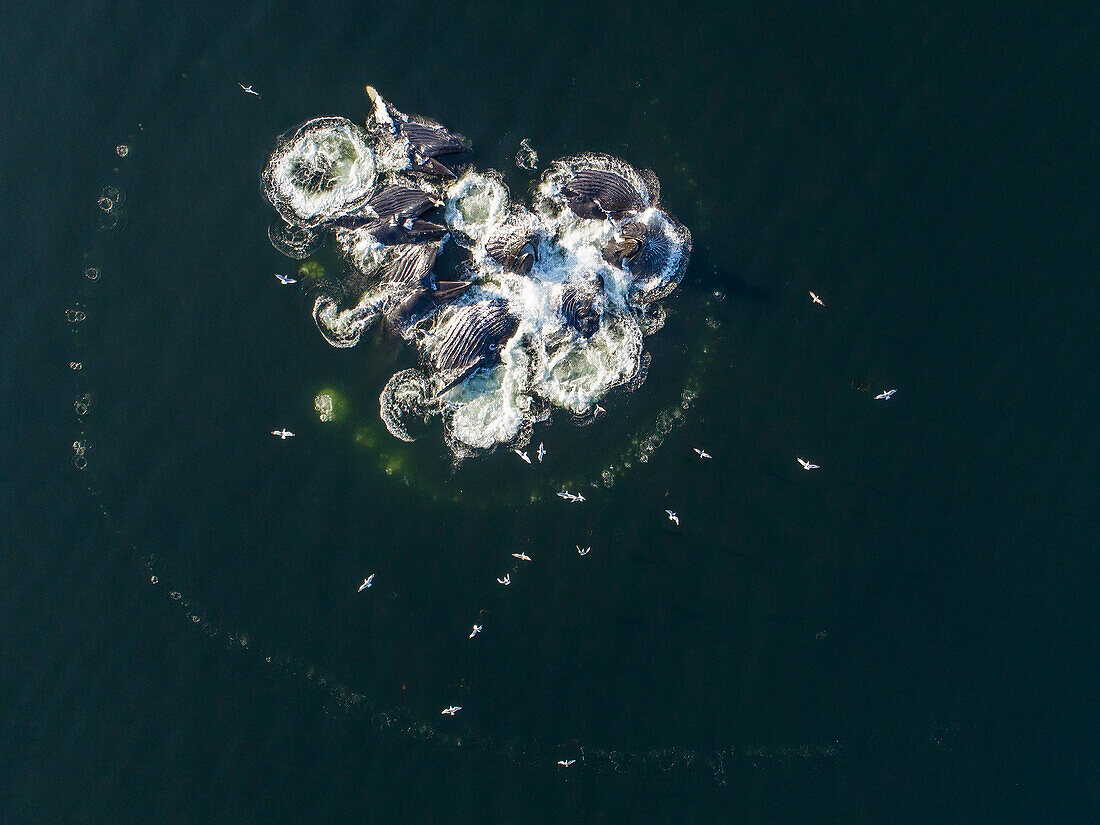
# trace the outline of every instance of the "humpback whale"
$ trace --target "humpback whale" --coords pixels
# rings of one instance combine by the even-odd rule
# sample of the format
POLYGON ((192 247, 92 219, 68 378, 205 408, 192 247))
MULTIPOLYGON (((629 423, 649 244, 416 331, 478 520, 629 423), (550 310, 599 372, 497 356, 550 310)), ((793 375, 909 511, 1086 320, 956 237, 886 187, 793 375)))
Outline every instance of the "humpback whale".
POLYGON ((657 275, 665 267, 672 253, 672 247, 669 237, 658 227, 654 227, 637 220, 631 220, 624 224, 617 236, 612 238, 604 247, 603 257, 609 264, 628 270, 634 277, 645 279, 657 275))
POLYGON ((395 218, 387 220, 373 223, 366 227, 372 236, 380 243, 384 245, 400 245, 442 241, 448 233, 447 227, 419 219, 412 218, 401 221, 395 218))
POLYGON ((408 287, 425 284, 442 245, 441 243, 427 243, 394 246, 389 248, 380 266, 379 270, 384 280, 394 284, 408 287))
POLYGON ((373 104, 373 116, 376 126, 386 134, 395 145, 399 145, 405 156, 407 168, 427 174, 437 175, 453 179, 455 175, 452 170, 439 161, 438 157, 460 154, 473 148, 471 142, 463 136, 450 131, 440 123, 422 116, 405 114, 388 102, 371 86, 367 86, 366 91, 373 104))
POLYGON ((494 299, 459 307, 445 322, 445 326, 439 333, 441 337, 432 359, 434 368, 446 382, 436 395, 441 395, 463 381, 479 368, 499 363, 499 351, 518 328, 519 320, 509 309, 506 300, 494 299))
POLYGON ((403 337, 414 327, 431 316, 438 308, 462 295, 473 285, 469 282, 453 281, 432 282, 417 288, 385 314, 385 321, 392 330, 403 337))
POLYGON ((420 189, 398 183, 387 185, 374 194, 358 212, 337 217, 330 223, 335 226, 352 229, 393 221, 400 222, 419 217, 432 208, 441 205, 441 201, 420 189))
POLYGON ((598 331, 603 307, 603 291, 604 281, 602 273, 590 272, 569 279, 564 286, 562 292, 562 312, 567 324, 575 330, 585 339, 589 338, 598 331))
POLYGON ((535 228, 517 220, 505 224, 488 237, 485 243, 486 254, 507 271, 522 275, 529 275, 538 257, 539 233, 535 228))
POLYGON ((659 197, 659 184, 655 175, 649 170, 638 171, 624 162, 607 155, 589 154, 558 161, 555 166, 568 170, 568 177, 561 186, 560 192, 570 210, 579 217, 601 220, 637 213, 657 204, 659 197))

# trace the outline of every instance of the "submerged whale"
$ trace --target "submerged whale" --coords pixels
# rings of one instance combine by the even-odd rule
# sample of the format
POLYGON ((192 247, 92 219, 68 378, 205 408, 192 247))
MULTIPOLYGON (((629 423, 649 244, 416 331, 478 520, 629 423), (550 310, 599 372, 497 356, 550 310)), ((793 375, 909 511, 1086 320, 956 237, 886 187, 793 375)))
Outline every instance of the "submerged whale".
POLYGON ((445 319, 445 325, 439 333, 440 337, 432 358, 433 366, 444 382, 437 395, 441 395, 462 382, 478 369, 499 363, 500 351, 518 328, 519 320, 510 310, 505 299, 487 300, 457 308, 449 318, 445 319))

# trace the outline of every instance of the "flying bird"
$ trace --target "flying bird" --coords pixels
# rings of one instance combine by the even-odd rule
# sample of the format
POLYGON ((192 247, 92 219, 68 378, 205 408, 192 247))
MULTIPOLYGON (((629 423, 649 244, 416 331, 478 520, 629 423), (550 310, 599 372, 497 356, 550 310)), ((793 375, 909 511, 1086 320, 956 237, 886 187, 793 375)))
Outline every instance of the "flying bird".
POLYGON ((297 279, 289 276, 278 273, 275 273, 275 277, 279 280, 282 285, 288 285, 292 284, 297 283, 297 279))
POLYGON ((875 396, 875 400, 888 400, 896 393, 897 389, 890 389, 879 394, 875 396))
POLYGON ((372 586, 375 575, 373 572, 371 575, 364 579, 362 584, 359 587, 357 592, 361 592, 366 589, 372 586))
POLYGON ((472 639, 482 631, 482 625, 474 624, 468 638, 472 639))
POLYGON ((697 448, 693 448, 694 452, 696 452, 700 459, 710 459, 713 457, 704 450, 697 448))
POLYGON ((498 583, 506 586, 510 585, 511 581, 510 578, 510 574, 505 574, 503 578, 497 578, 498 583))
POLYGON ((557 496, 562 498, 566 500, 571 500, 573 496, 566 491, 561 491, 556 494, 557 496))
POLYGON ((679 517, 674 511, 670 510, 665 510, 669 520, 679 527, 679 517))
POLYGON ((572 759, 566 760, 558 760, 557 763, 559 766, 568 767, 575 763, 576 760, 572 759))
POLYGON ((537 458, 539 463, 542 463, 544 458, 546 454, 546 451, 543 443, 540 442, 537 453, 537 458))
POLYGON ((237 83, 244 92, 260 97, 261 95, 253 89, 252 85, 245 86, 243 83, 237 83))
POLYGON ((812 300, 812 303, 820 305, 823 307, 825 306, 823 302, 818 295, 817 295, 812 291, 810 291, 809 294, 812 300))
POLYGON ((820 468, 820 465, 813 464, 806 460, 800 457, 796 458, 803 468, 803 469, 807 471, 820 468))
POLYGON ((513 452, 528 464, 532 463, 528 455, 523 451, 517 448, 513 448, 513 452))
POLYGON ((441 715, 445 715, 454 716, 458 711, 462 709, 460 706, 453 706, 453 705, 446 708, 441 711, 441 715))
POLYGON ((271 434, 278 437, 282 440, 286 440, 288 438, 294 437, 295 433, 285 429, 279 430, 271 431, 271 434))
POLYGON ((606 414, 606 409, 601 406, 597 403, 594 409, 594 415, 598 415, 602 413, 606 414))
POLYGON ((582 549, 577 544, 576 547, 577 551, 580 556, 585 556, 590 552, 591 548, 590 546, 582 549))
POLYGON ((512 553, 511 555, 516 558, 523 561, 528 561, 528 562, 532 561, 531 557, 521 551, 520 553, 512 553))

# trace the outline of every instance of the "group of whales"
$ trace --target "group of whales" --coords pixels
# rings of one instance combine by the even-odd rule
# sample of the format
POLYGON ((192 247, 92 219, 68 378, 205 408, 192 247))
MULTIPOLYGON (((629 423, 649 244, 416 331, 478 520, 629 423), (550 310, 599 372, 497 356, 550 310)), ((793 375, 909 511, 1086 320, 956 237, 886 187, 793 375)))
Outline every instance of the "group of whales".
MULTIPOLYGON (((390 332, 418 345, 431 387, 431 399, 437 401, 480 369, 497 366, 505 349, 520 335, 538 339, 541 351, 583 347, 608 323, 630 323, 676 287, 687 265, 691 234, 659 205, 660 187, 656 175, 608 155, 587 153, 552 162, 534 191, 534 207, 512 203, 498 174, 455 165, 472 149, 470 141, 430 119, 401 112, 368 85, 372 109, 364 128, 343 117, 319 117, 303 124, 280 140, 262 173, 265 194, 282 219, 270 232, 275 247, 295 257, 308 257, 329 230, 354 269, 345 289, 324 291, 316 300, 313 313, 321 332, 334 347, 353 346, 369 325, 380 318, 390 332), (438 280, 432 269, 448 239, 469 254, 456 280, 438 280)), ((607 386, 593 386, 590 398, 570 402, 575 409, 632 376, 618 371, 607 386)))

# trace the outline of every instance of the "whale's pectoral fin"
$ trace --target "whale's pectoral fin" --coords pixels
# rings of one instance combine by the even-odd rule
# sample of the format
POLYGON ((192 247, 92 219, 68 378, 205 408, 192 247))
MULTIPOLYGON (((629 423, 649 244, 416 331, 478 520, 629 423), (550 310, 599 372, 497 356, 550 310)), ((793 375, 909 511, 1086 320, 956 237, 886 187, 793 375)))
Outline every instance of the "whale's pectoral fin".
POLYGON ((470 366, 460 371, 457 376, 451 380, 446 384, 435 394, 434 398, 439 398, 447 392, 460 384, 468 378, 479 369, 488 365, 490 359, 486 358, 481 358, 470 366))

